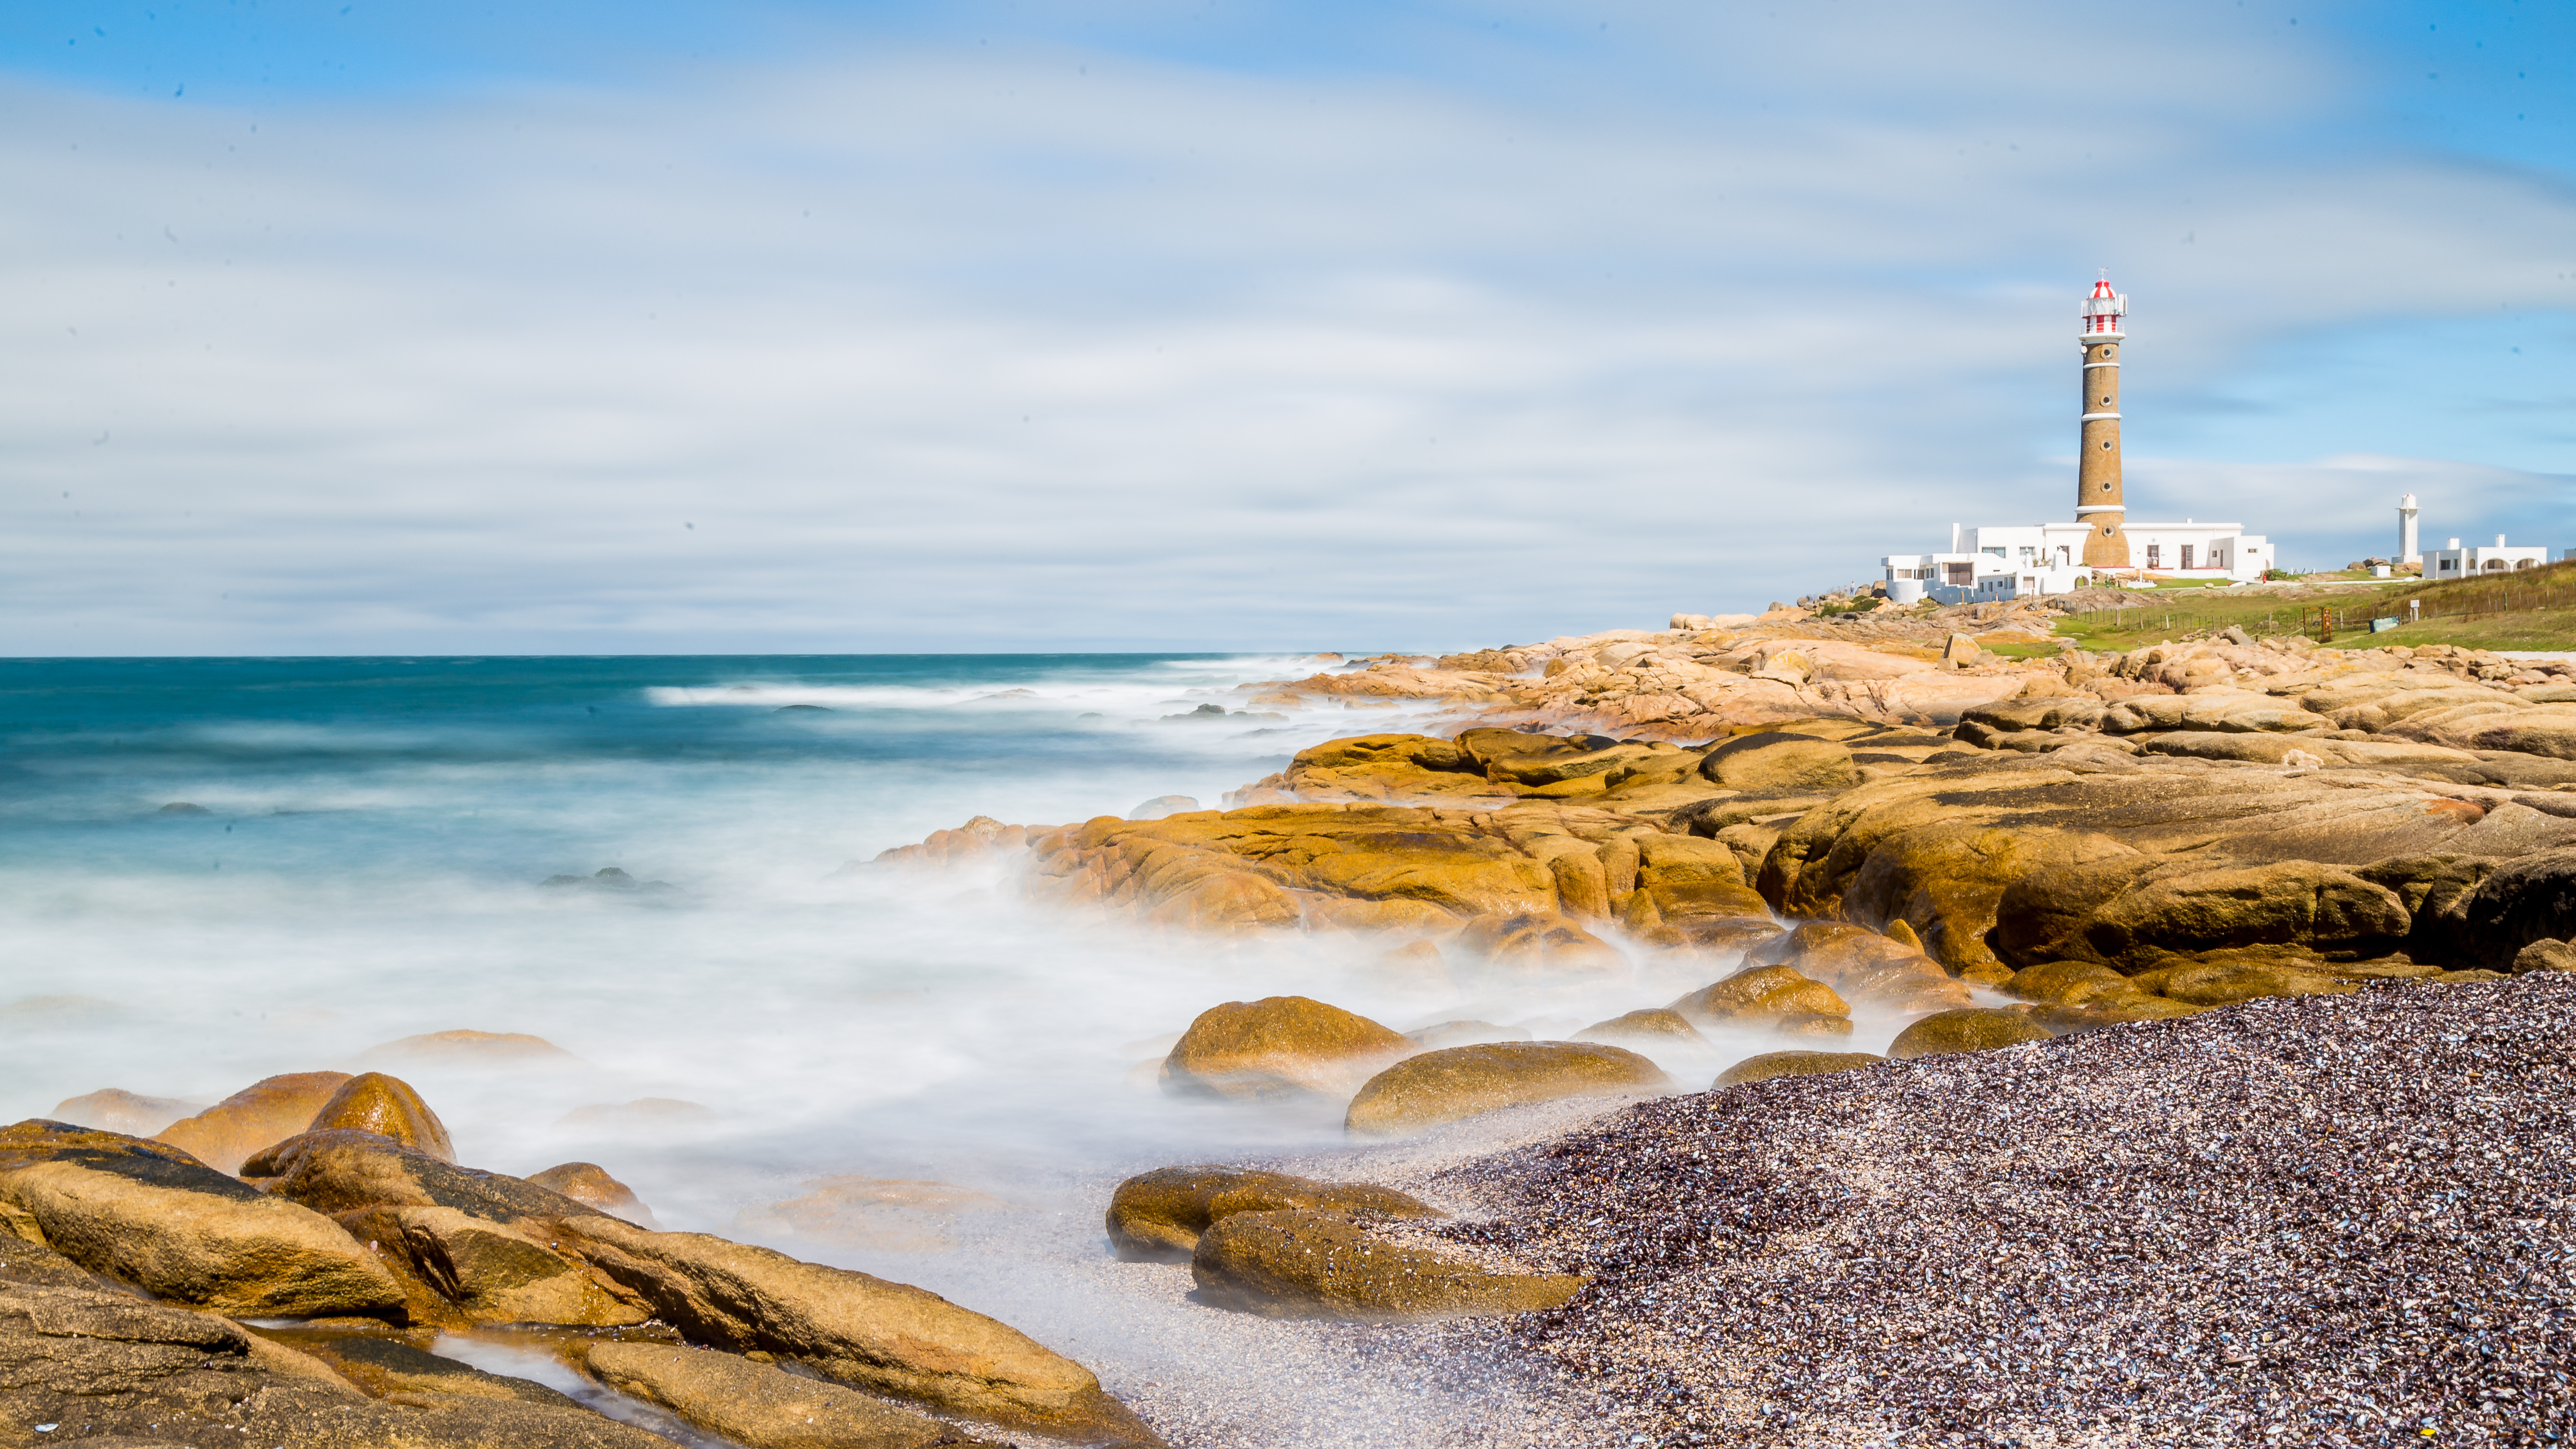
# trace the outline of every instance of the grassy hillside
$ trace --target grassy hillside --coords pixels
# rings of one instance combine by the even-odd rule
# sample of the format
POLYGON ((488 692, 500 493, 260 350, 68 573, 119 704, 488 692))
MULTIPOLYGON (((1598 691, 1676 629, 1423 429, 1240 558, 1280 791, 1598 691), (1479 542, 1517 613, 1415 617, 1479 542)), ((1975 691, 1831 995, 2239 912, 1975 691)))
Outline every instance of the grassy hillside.
POLYGON ((2060 622, 2057 632, 2091 649, 2128 649, 2234 624, 2255 636, 2302 633, 2314 639, 2317 611, 2331 608, 2336 616, 2332 647, 2349 648, 2436 643, 2501 650, 2576 650, 2576 563, 2561 563, 2524 571, 2429 584, 2413 579, 2338 585, 2328 589, 2294 585, 2247 589, 2159 590, 2150 604, 2075 616, 2060 622), (2373 635, 2367 627, 2370 617, 2408 618, 2408 601, 2419 601, 2421 620, 2373 635))

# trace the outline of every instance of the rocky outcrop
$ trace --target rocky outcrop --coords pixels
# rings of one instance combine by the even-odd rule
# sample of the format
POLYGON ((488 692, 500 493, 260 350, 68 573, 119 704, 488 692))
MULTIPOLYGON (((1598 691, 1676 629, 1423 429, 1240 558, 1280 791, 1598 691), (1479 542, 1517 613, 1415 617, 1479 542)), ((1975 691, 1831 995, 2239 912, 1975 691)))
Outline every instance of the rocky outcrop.
POLYGON ((1107 1234, 1118 1257, 1130 1261, 1186 1261, 1211 1223, 1239 1213, 1303 1210, 1331 1213, 1346 1217, 1403 1219, 1441 1216, 1435 1209, 1404 1193, 1374 1185, 1329 1183, 1272 1172, 1214 1166, 1161 1168, 1126 1179, 1115 1189, 1106 1217, 1107 1234))
POLYGON ((309 1072, 268 1077, 196 1115, 176 1122, 155 1134, 154 1139, 176 1147, 219 1172, 233 1173, 248 1156, 308 1128, 314 1117, 352 1077, 342 1072, 309 1072))
POLYGON ((948 1445, 961 1449, 1004 1449, 998 1442, 967 1436, 949 1424, 856 1391, 729 1353, 661 1344, 607 1342, 591 1347, 583 1357, 584 1370, 606 1386, 667 1411, 696 1428, 751 1449, 826 1449, 830 1446, 865 1446, 869 1449, 927 1449, 948 1445))
POLYGON ((1253 1002, 1227 1002, 1201 1013, 1167 1055, 1161 1074, 1163 1089, 1177 1095, 1255 1099, 1305 1095, 1345 1096, 1383 1068, 1418 1049, 1413 1042, 1389 1028, 1336 1007, 1304 997, 1272 997, 1253 1002))
POLYGON ((1615 975, 1627 969, 1627 958, 1614 946, 1592 933, 1572 918, 1556 911, 1483 915, 1467 921, 1451 945, 1451 953, 1486 976, 1538 980, 1615 975))
POLYGON ((606 1298, 661 1319, 701 1345, 791 1358, 826 1379, 1008 1426, 1136 1444, 1156 1442, 1125 1409, 1103 1393, 1091 1373, 1000 1323, 917 1288, 702 1234, 648 1232, 518 1178, 460 1167, 369 1133, 343 1130, 302 1134, 262 1154, 244 1167, 278 1196, 352 1221, 408 1221, 429 1209, 453 1210, 437 1220, 455 1231, 483 1233, 480 1246, 503 1252, 495 1227, 581 1268, 606 1298))
POLYGON ((668 1449, 670 1441, 577 1407, 457 1394, 409 1394, 379 1403, 311 1357, 272 1344, 220 1316, 161 1305, 90 1287, 32 1284, 13 1271, 0 1270, 0 1430, 12 1444, 35 1445, 55 1438, 136 1448, 219 1443, 301 1449, 668 1449), (66 1436, 38 1426, 79 1426, 66 1436))
POLYGON ((49 1119, 129 1135, 149 1137, 176 1122, 205 1110, 205 1104, 169 1098, 150 1097, 111 1087, 62 1101, 48 1115, 49 1119))
POLYGON ((1412 1321, 1484 1314, 1514 1313, 1559 1306, 1580 1290, 1584 1280, 1575 1276, 1495 1273, 1426 1248, 1390 1241, 1342 1217, 1323 1212, 1290 1210, 1236 1214, 1219 1220, 1200 1236, 1190 1264, 1200 1298, 1217 1305, 1269 1317, 1365 1322, 1412 1321))
POLYGON ((400 1315, 406 1296, 392 1275, 339 1224, 292 1202, 275 1199, 164 1144, 38 1119, 0 1129, 0 1202, 14 1224, 32 1225, 40 1243, 76 1263, 165 1299, 237 1316, 400 1315))
POLYGON ((1357 1092, 1345 1116, 1346 1129, 1354 1135, 1376 1137, 1404 1135, 1500 1108, 1573 1097, 1639 1095, 1670 1090, 1672 1081, 1646 1057, 1618 1047, 1595 1043, 1547 1042, 1500 1042, 1431 1051, 1401 1062, 1372 1078, 1357 1092))

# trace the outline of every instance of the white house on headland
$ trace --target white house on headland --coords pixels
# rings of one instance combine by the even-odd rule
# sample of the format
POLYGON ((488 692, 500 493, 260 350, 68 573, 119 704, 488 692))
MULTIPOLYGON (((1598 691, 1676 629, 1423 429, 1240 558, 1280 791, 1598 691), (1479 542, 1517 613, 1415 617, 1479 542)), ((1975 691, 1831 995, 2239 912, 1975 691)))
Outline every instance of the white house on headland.
POLYGON ((2507 546, 2505 534, 2498 534, 2493 547, 2462 547, 2460 538, 2449 539, 2447 548, 2425 551, 2422 556, 2424 578, 2430 583, 2459 578, 2476 573, 2505 572, 2536 567, 2550 562, 2547 547, 2507 546))
POLYGON ((2119 372, 2127 299, 2105 280, 2099 281, 2079 312, 2083 356, 2080 398, 2078 492, 2073 521, 2016 526, 1953 526, 1950 550, 1940 554, 1885 556, 1882 561, 1889 598, 1899 604, 1928 596, 1942 603, 1978 602, 2072 591, 2096 575, 2150 573, 2183 578, 2253 580, 2276 563, 2267 538, 2248 534, 2237 523, 2127 523, 2125 516, 2120 443, 2119 372))

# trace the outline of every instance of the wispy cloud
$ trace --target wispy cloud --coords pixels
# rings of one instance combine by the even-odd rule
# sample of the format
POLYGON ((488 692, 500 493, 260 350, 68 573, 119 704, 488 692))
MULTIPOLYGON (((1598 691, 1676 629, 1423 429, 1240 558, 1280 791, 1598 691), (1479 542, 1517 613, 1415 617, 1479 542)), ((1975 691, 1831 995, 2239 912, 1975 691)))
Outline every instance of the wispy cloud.
MULTIPOLYGON (((2046 7, 1604 12, 1607 33, 1554 9, 1505 16, 1520 35, 1424 22, 1395 66, 1263 67, 1092 42, 823 36, 800 58, 706 66, 653 86, 593 82, 238 109, 174 107, 10 82, 0 149, 0 269, 19 298, 0 363, 0 648, 10 652, 1403 645, 1487 642, 1750 604, 1848 578, 1962 519, 2055 516, 2065 501, 2074 300, 2099 264, 2135 295, 2132 453, 2157 460, 2158 398, 2184 411, 2297 362, 2281 340, 2545 308, 2562 373, 2576 301, 2576 200, 2561 177, 2330 139, 2363 99, 2343 58, 2203 8, 2132 22, 2114 86, 2084 77, 2090 23, 2046 7)), ((2231 515, 2324 562, 2376 547, 2390 470, 2327 455, 2418 451, 2381 424, 2411 393, 2404 370, 2324 397, 2264 395, 2325 462, 2141 462, 2132 497, 2144 511, 2231 515)), ((2556 423, 2543 412, 2488 416, 2402 486, 2473 504, 2493 530, 2565 527, 2566 478, 2490 466, 2556 423)))

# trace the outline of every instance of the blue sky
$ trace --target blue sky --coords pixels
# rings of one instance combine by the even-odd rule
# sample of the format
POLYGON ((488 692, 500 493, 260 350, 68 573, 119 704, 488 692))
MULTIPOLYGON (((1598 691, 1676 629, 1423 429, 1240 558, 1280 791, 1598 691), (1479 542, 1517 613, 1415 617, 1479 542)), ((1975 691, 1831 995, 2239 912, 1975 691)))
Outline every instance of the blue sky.
POLYGON ((2103 267, 2134 301, 2126 395, 2133 516, 2237 517, 2313 564, 2387 550, 2395 495, 2423 494, 2427 537, 2496 534, 2576 548, 2576 11, 2562 5, 1426 5, 456 6, 22 3, 0 16, 0 265, 18 302, 0 322, 0 652, 1447 647, 1658 623, 1668 612, 1741 609, 1867 575, 1879 553, 1934 547, 1951 524, 2057 518, 2071 501, 2074 302, 2103 267))

